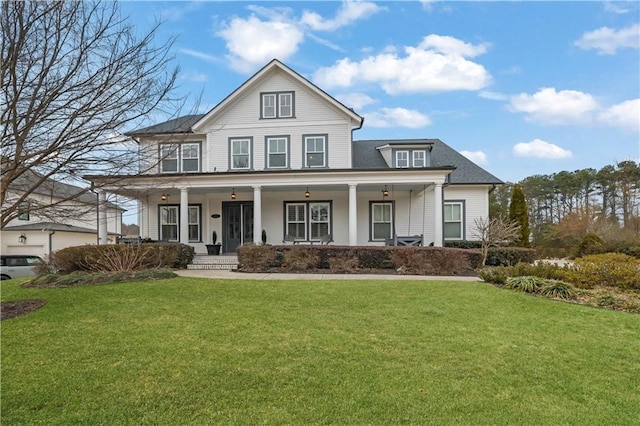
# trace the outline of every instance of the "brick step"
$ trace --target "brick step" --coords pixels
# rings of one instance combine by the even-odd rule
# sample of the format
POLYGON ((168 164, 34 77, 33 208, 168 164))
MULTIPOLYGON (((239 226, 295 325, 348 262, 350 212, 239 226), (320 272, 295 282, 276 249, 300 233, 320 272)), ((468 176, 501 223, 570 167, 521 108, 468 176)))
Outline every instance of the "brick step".
POLYGON ((196 255, 191 264, 187 265, 187 269, 198 270, 233 270, 238 268, 238 261, 237 256, 233 256, 223 255, 219 256, 203 255, 196 255))

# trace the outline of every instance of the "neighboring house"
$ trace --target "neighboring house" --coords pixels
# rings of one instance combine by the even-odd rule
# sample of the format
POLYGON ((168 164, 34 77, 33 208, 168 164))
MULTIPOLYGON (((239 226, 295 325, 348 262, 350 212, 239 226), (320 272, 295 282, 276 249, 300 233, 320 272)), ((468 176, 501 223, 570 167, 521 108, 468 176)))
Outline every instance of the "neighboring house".
MULTIPOLYGON (((20 207, 21 211, 19 217, 13 220, 5 227, 0 230, 1 248, 2 254, 18 254, 35 255, 45 258, 53 252, 66 247, 98 243, 98 212, 97 195, 82 188, 53 180, 47 179, 30 194, 20 207)), ((114 244, 116 236, 120 234, 123 209, 111 203, 104 203, 108 235, 105 241, 114 244)), ((12 183, 8 195, 9 200, 14 200, 24 193, 24 188, 31 188, 41 178, 38 174, 28 171, 12 183)))
MULTIPOLYGON (((206 253, 205 244, 210 244, 212 231, 216 231, 224 252, 234 252, 239 245, 250 242, 261 243, 261 230, 266 231, 268 243, 275 244, 293 240, 304 243, 319 242, 329 234, 337 245, 383 245, 395 236, 423 235, 424 245, 442 246, 445 240, 473 239, 474 219, 489 216, 489 192, 501 181, 437 139, 399 140, 353 140, 353 132, 363 126, 363 118, 278 60, 273 60, 206 114, 185 116, 129 133, 139 144, 145 159, 154 158, 146 166, 153 171, 136 176, 119 177, 117 186, 105 189, 139 200, 140 236, 158 240, 179 241, 194 246, 197 253, 206 253)), ((95 182, 104 183, 100 176, 87 176, 95 182)))

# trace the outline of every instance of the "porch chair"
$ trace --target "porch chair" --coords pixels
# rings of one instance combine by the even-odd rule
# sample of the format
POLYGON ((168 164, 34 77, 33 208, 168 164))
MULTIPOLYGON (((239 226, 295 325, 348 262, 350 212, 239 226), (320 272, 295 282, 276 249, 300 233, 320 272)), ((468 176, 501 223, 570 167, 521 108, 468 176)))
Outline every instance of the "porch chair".
POLYGON ((320 240, 320 244, 323 245, 327 245, 333 241, 331 234, 327 234, 323 236, 322 236, 320 240))
POLYGON ((299 243, 300 242, 296 240, 295 237, 289 234, 286 234, 282 242, 286 245, 287 243, 291 243, 295 245, 299 243))

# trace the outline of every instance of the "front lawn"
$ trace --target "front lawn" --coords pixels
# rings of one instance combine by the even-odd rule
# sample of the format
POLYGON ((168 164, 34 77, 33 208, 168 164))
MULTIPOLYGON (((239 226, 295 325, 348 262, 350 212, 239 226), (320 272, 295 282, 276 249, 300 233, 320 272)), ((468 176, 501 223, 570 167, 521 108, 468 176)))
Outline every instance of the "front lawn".
POLYGON ((442 281, 274 281, 177 278, 169 280, 59 289, 20 288, 17 280, 2 282, 2 300, 45 299, 46 305, 33 313, 2 322, 2 424, 9 424, 296 424, 631 424, 637 422, 640 392, 640 316, 553 301, 480 283, 442 281))

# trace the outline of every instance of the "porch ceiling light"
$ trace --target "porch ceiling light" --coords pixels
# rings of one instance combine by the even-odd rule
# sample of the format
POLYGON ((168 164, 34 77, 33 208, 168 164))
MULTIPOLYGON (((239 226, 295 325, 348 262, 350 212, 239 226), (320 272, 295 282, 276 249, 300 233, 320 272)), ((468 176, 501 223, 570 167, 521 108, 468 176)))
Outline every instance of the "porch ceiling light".
POLYGON ((310 197, 310 193, 308 189, 308 187, 307 185, 306 190, 304 194, 305 198, 309 198, 310 197))
POLYGON ((230 194, 232 200, 235 200, 237 196, 235 192, 234 188, 232 188, 232 191, 231 196, 230 194))
POLYGON ((383 197, 385 197, 389 196, 389 192, 387 188, 387 185, 385 185, 385 187, 383 191, 382 192, 383 197))
POLYGON ((168 202, 169 195, 164 193, 161 196, 161 200, 166 202, 167 200, 168 202))

